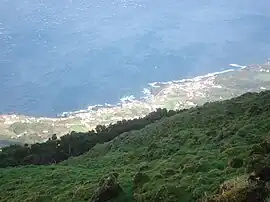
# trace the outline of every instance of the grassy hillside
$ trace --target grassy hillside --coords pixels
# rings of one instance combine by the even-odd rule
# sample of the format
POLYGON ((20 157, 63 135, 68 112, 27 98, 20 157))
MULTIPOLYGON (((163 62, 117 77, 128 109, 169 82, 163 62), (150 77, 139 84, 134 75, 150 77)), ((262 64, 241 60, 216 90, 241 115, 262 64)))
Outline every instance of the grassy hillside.
POLYGON ((113 140, 104 144, 97 145, 86 154, 69 159, 59 165, 44 167, 35 166, 16 168, 9 168, 0 170, 0 177, 1 201, 88 201, 97 187, 99 179, 109 173, 114 172, 119 174, 118 179, 127 196, 126 200, 130 200, 133 194, 134 201, 177 202, 195 201, 216 194, 223 181, 232 180, 235 185, 240 181, 246 183, 246 174, 270 164, 270 141, 270 91, 260 93, 249 93, 231 100, 213 103, 208 103, 203 106, 184 111, 174 116, 163 119, 147 126, 141 130, 124 133, 113 140))
POLYGON ((134 175, 141 170, 151 179, 135 190, 138 197, 144 200, 163 201, 187 201, 192 199, 196 200, 204 195, 208 195, 213 194, 220 184, 224 181, 251 171, 257 167, 260 167, 260 162, 265 163, 269 163, 264 155, 265 150, 260 151, 262 155, 255 154, 258 149, 262 147, 261 143, 269 137, 270 125, 270 91, 258 94, 247 94, 229 101, 207 104, 202 107, 194 108, 174 116, 155 123, 138 132, 132 132, 124 134, 109 143, 97 146, 90 152, 85 155, 64 162, 65 165, 79 165, 87 167, 91 169, 98 169, 103 174, 113 169, 121 175, 123 186, 133 186, 132 180, 134 175), (229 165, 231 161, 235 161, 239 159, 243 161, 243 165, 233 168, 229 165))
POLYGON ((73 167, 59 166, 29 166, 20 168, 0 169, 0 188, 1 192, 0 197, 0 201, 26 201, 30 202, 41 201, 86 201, 90 197, 98 179, 96 173, 90 172, 86 169, 77 168, 73 167))

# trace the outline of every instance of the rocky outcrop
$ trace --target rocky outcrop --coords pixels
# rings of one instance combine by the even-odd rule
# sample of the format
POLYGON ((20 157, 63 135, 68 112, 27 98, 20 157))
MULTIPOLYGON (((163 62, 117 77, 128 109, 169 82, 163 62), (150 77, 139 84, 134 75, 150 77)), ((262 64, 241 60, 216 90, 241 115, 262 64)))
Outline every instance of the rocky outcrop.
POLYGON ((202 202, 263 202, 269 195, 270 190, 268 184, 260 180, 249 182, 247 176, 242 176, 235 179, 229 180, 225 182, 221 185, 219 190, 217 194, 213 196, 203 200, 200 201, 202 202))

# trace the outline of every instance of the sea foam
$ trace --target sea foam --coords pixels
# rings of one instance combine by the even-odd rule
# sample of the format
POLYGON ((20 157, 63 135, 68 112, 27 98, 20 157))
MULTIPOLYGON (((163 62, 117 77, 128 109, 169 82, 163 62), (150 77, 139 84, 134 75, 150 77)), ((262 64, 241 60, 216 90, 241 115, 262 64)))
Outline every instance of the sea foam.
MULTIPOLYGON (((142 101, 146 101, 152 97, 152 94, 151 89, 159 88, 165 85, 177 84, 181 84, 193 82, 197 82, 207 78, 216 76, 217 75, 224 74, 230 72, 236 71, 238 69, 233 68, 222 71, 214 72, 206 74, 201 76, 197 76, 193 78, 188 78, 177 80, 168 81, 164 81, 148 83, 148 87, 142 89, 143 96, 141 98, 137 98, 133 95, 131 95, 125 96, 120 99, 118 103, 114 104, 110 104, 106 103, 102 105, 101 104, 88 106, 89 107, 85 110, 81 110, 70 112, 64 112, 60 115, 59 116, 65 117, 80 113, 84 113, 89 112, 93 110, 97 110, 102 108, 115 107, 123 105, 121 104, 131 103, 135 101, 141 100, 142 101)), ((236 64, 229 64, 229 66, 238 68, 243 69, 247 67, 242 65, 236 64)))

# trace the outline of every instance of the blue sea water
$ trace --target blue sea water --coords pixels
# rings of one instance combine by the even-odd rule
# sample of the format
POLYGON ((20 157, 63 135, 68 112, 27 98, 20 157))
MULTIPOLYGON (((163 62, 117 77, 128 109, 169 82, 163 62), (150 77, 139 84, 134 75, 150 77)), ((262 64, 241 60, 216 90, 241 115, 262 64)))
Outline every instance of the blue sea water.
POLYGON ((77 110, 94 104, 111 103, 117 103, 121 97, 129 95, 142 96, 141 90, 150 82, 174 80, 226 69, 230 63, 238 63, 243 64, 264 62, 270 55, 270 0, 225 0, 165 0, 90 0, 0 0, 0 113, 9 113, 13 112, 39 116, 54 116, 60 112, 77 110))

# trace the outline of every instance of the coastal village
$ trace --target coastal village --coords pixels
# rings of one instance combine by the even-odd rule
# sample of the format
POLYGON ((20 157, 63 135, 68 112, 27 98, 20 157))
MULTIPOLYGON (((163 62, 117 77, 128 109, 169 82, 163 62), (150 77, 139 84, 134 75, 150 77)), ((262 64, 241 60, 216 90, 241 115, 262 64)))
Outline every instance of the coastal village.
POLYGON ((107 125, 115 123, 124 119, 128 120, 142 117, 158 108, 179 109, 188 108, 203 104, 207 102, 227 99, 244 93, 250 91, 258 92, 263 90, 270 89, 270 62, 263 65, 239 66, 242 68, 234 69, 229 69, 222 72, 214 73, 189 79, 177 81, 155 83, 146 91, 145 98, 137 99, 131 96, 121 100, 117 105, 101 105, 91 106, 86 109, 73 112, 66 112, 54 118, 40 117, 33 117, 15 114, 7 115, 0 115, 0 126, 2 133, 0 136, 2 139, 15 140, 32 143, 38 141, 45 141, 54 134, 64 135, 72 131, 83 132, 93 130, 98 125, 107 125), (245 89, 243 86, 249 86, 245 89))

